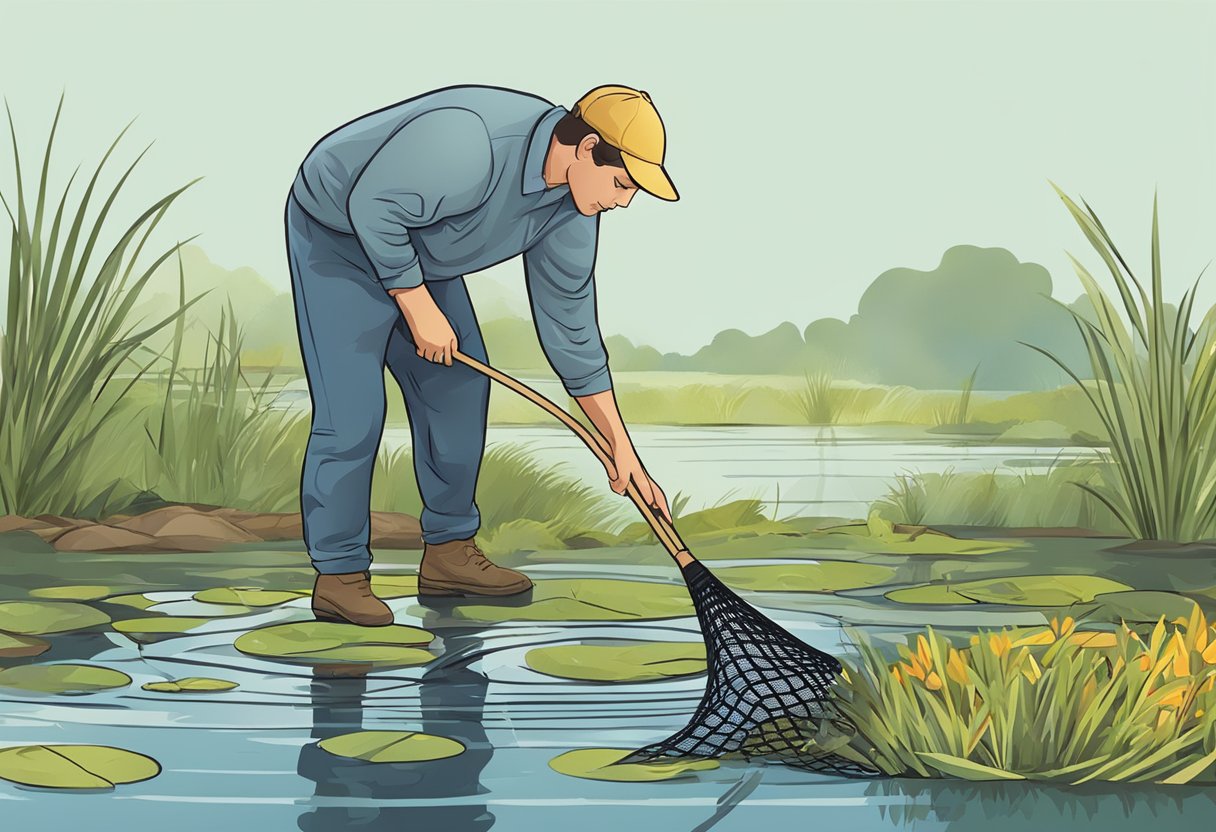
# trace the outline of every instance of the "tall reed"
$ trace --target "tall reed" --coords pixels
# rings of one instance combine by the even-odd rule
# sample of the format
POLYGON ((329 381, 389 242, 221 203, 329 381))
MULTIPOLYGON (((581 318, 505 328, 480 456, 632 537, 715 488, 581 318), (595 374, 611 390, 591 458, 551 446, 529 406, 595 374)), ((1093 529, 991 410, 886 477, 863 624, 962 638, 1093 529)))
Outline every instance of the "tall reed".
POLYGON ((1151 245, 1151 299, 1091 207, 1080 208, 1052 182, 1054 188, 1114 278, 1132 333, 1090 272, 1070 254, 1070 259, 1096 313, 1096 324, 1060 303, 1072 316, 1085 344, 1095 382, 1092 388, 1050 351, 1022 342, 1057 363, 1082 389, 1110 436, 1109 455, 1115 464, 1102 469, 1113 473, 1101 487, 1076 483, 1110 509, 1132 537, 1185 542, 1212 537, 1216 524, 1216 443, 1210 441, 1216 422, 1216 366, 1213 337, 1216 306, 1209 310, 1193 333, 1190 328, 1190 315, 1201 271, 1171 320, 1163 302, 1157 199, 1154 193, 1151 245), (1137 352, 1137 343, 1145 349, 1145 356, 1137 352))
POLYGON ((110 213, 114 202, 143 153, 122 174, 91 222, 85 218, 103 169, 130 124, 122 130, 103 156, 77 205, 67 206, 75 172, 69 180, 46 229, 51 153, 63 103, 62 94, 43 154, 41 173, 31 207, 27 197, 15 126, 8 110, 16 181, 15 205, 0 192, 11 226, 7 314, 0 351, 0 512, 30 515, 47 512, 72 514, 90 502, 95 495, 80 493, 81 474, 100 430, 113 418, 122 396, 147 368, 141 368, 123 389, 114 378, 145 340, 186 311, 184 306, 153 326, 125 328, 128 315, 157 266, 189 239, 162 252, 128 289, 126 285, 149 237, 176 198, 198 179, 162 197, 129 223, 98 266, 93 256, 100 237, 119 221, 110 213))

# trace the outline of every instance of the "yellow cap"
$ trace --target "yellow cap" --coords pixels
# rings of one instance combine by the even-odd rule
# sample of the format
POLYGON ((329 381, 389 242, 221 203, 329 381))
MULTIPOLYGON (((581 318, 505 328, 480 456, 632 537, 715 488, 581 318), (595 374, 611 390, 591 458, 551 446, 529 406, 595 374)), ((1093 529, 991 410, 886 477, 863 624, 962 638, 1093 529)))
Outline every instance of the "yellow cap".
POLYGON ((607 85, 593 88, 576 103, 574 112, 599 134, 608 144, 620 150, 627 171, 640 188, 664 200, 676 201, 679 197, 674 185, 662 165, 665 153, 665 131, 662 121, 647 92, 619 85, 607 85))

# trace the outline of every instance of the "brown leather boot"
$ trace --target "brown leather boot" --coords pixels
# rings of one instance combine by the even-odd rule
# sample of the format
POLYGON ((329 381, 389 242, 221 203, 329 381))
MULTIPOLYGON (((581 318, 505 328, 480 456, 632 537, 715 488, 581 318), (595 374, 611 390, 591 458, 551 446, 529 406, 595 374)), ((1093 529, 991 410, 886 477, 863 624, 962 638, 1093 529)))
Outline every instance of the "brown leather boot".
POLYGON ((441 544, 424 543, 424 553, 420 564, 418 582, 419 594, 436 595, 513 595, 532 589, 533 582, 523 573, 498 566, 488 560, 472 538, 449 541, 441 544))
POLYGON ((363 626, 386 626, 394 623, 394 615, 389 606, 373 594, 370 582, 370 571, 340 574, 318 574, 312 596, 312 609, 317 620, 355 624, 363 626))

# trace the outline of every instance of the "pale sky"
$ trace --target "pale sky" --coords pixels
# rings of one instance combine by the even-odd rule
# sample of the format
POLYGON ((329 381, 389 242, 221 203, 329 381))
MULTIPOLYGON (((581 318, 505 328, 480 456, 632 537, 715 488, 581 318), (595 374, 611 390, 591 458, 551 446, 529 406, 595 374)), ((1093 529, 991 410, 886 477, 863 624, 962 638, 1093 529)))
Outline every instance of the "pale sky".
MULTIPOLYGON (((0 88, 13 112, 30 184, 60 92, 67 90, 52 184, 60 188, 77 162, 88 174, 121 128, 134 117, 107 184, 153 140, 117 207, 128 217, 197 176, 205 176, 178 201, 161 225, 158 251, 193 233, 212 259, 226 267, 253 266, 280 290, 289 290, 282 225, 283 202, 300 160, 317 139, 349 119, 434 88, 465 82, 523 89, 568 107, 590 87, 614 82, 648 90, 668 128, 667 166, 682 199, 670 204, 644 194, 602 220, 597 273, 600 327, 667 350, 692 351, 724 327, 759 334, 788 319, 801 328, 818 317, 849 318, 868 283, 889 268, 933 269, 952 245, 1000 246, 1050 269, 1058 298, 1073 300, 1082 290, 1064 251, 1098 271, 1102 265, 1047 180, 1093 206, 1143 282, 1148 280, 1153 193, 1158 188, 1166 298, 1176 302, 1216 253, 1216 3, 1024 0, 955 2, 573 2, 421 2, 0 0, 0 88)), ((519 258, 467 279, 476 302, 476 281, 491 273, 526 298, 519 258)), ((11 154, 6 137, 0 155, 0 190, 13 195, 11 154)), ((1200 286, 1198 310, 1216 303, 1216 275, 1208 271, 1200 286)))

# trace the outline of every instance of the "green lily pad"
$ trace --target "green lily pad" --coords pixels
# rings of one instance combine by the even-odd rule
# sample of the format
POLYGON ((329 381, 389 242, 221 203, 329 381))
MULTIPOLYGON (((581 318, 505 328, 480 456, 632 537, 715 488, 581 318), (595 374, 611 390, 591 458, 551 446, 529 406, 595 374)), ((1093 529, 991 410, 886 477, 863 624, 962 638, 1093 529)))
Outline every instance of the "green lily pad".
POLYGON ((61 586, 44 587, 34 589, 29 592, 31 597, 60 600, 79 601, 88 601, 99 600, 122 591, 116 587, 93 585, 65 585, 61 586))
POLYGON ((221 587, 200 591, 193 595, 194 600, 206 603, 243 606, 247 609, 273 606, 304 597, 311 593, 283 590, 268 590, 255 587, 221 587))
POLYGON ((599 621, 661 619, 693 615, 694 611, 686 588, 682 585, 606 579, 550 579, 536 582, 531 594, 532 602, 525 605, 462 604, 453 608, 451 615, 458 619, 488 623, 516 620, 572 621, 586 620, 599 621))
POLYGON ((927 584, 893 590, 885 593, 885 597, 895 602, 910 604, 936 604, 943 605, 966 604, 976 604, 977 602, 970 598, 953 591, 951 587, 955 587, 959 584, 927 584))
POLYGON ((46 744, 0 748, 0 778, 28 786, 71 789, 107 789, 119 784, 143 781, 156 776, 161 770, 159 763, 153 758, 123 749, 107 746, 67 744, 46 744))
POLYGON ((227 680, 203 677, 188 677, 177 680, 145 683, 141 686, 143 690, 174 693, 183 692, 218 692, 230 690, 239 687, 238 683, 227 680))
POLYGON ((159 602, 149 598, 145 595, 141 593, 135 593, 108 597, 103 599, 100 599, 102 603, 119 605, 132 607, 141 610, 146 610, 159 602))
POLYGON ((559 773, 579 778, 621 782, 649 782, 675 779, 686 776, 695 771, 715 769, 719 767, 718 761, 713 759, 681 759, 672 761, 611 765, 633 752, 628 749, 594 748, 570 750, 550 760, 549 767, 559 773))
POLYGON ((525 661, 530 668, 544 674, 567 679, 610 682, 635 682, 698 674, 706 671, 705 645, 701 642, 651 642, 639 641, 628 645, 560 645, 530 649, 525 656, 525 661))
POLYGON ((903 603, 983 603, 1034 606, 1067 606, 1077 602, 1091 601, 1098 594, 1131 590, 1128 585, 1095 575, 1028 575, 985 579, 947 584, 905 588, 887 593, 886 598, 903 603), (966 599, 959 602, 956 597, 966 599))
POLYGON ((1095 596, 1092 601, 1076 603, 1070 613, 1076 618, 1087 616, 1099 621, 1118 624, 1121 620, 1131 623, 1155 623, 1163 615, 1168 622, 1180 617, 1188 620, 1197 602, 1184 595, 1166 591, 1132 590, 1103 593, 1095 596))
POLYGON ((213 619, 202 617, 160 616, 135 619, 126 619, 113 622, 112 627, 138 643, 152 643, 183 634, 213 619))
POLYGON ((799 563, 728 567, 715 570, 717 577, 725 583, 737 589, 760 591, 808 592, 827 592, 879 585, 892 579, 897 573, 892 567, 844 561, 824 561, 817 563, 799 563))
POLYGON ((372 590, 380 599, 391 599, 418 595, 418 578, 416 574, 377 575, 373 574, 371 581, 372 590))
POLYGON ((15 658, 35 656, 44 652, 50 648, 49 642, 33 636, 25 636, 0 632, 0 658, 15 658))
POLYGON ((458 741, 442 736, 406 731, 370 730, 349 733, 324 739, 317 744, 322 748, 333 755, 376 763, 406 763, 432 761, 457 756, 465 751, 466 747, 458 741))
POLYGON ((980 555, 1030 546, 1026 541, 1007 539, 997 540, 958 538, 940 531, 923 526, 897 525, 888 521, 875 511, 872 511, 867 522, 838 525, 818 529, 806 535, 804 542, 809 546, 822 546, 867 552, 911 555, 926 554, 980 555))
POLYGON ((104 667, 80 664, 54 664, 36 665, 20 665, 0 670, 0 686, 38 692, 62 694, 80 694, 123 687, 131 683, 132 678, 123 672, 104 667))
POLYGON ((84 604, 65 602, 37 601, 0 601, 0 630, 23 635, 38 635, 83 629, 107 623, 111 620, 107 614, 84 604))
POLYGON ((235 642, 236 649, 247 654, 297 663, 362 663, 391 666, 409 666, 423 664, 434 659, 434 655, 420 648, 429 644, 435 636, 429 631, 402 625, 367 627, 351 624, 315 621, 303 621, 270 626, 254 630, 238 637, 235 642))

